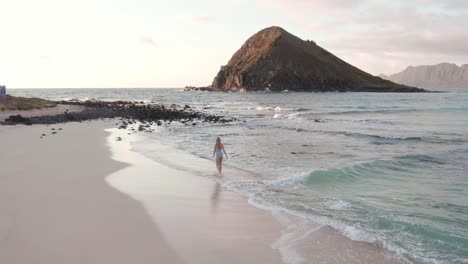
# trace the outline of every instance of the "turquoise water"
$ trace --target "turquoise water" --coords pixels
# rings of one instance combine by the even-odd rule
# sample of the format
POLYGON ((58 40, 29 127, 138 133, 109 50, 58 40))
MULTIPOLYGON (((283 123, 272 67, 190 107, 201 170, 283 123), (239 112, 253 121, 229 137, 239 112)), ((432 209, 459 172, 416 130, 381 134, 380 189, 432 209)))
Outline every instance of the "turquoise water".
POLYGON ((148 103, 189 104, 202 111, 238 117, 241 121, 230 124, 200 124, 194 127, 175 124, 169 127, 159 129, 158 133, 146 135, 148 140, 157 139, 204 159, 210 159, 215 136, 221 136, 231 159, 225 164, 254 173, 248 181, 233 181, 226 187, 249 195, 251 201, 266 206, 278 208, 317 223, 331 226, 352 239, 379 244, 415 263, 468 263, 468 89, 452 89, 445 93, 418 94, 336 93, 257 93, 239 94, 196 92, 183 92, 179 89, 61 89, 57 90, 9 90, 12 94, 44 97, 52 99, 77 98, 92 98, 104 100, 130 99, 143 100, 148 103))

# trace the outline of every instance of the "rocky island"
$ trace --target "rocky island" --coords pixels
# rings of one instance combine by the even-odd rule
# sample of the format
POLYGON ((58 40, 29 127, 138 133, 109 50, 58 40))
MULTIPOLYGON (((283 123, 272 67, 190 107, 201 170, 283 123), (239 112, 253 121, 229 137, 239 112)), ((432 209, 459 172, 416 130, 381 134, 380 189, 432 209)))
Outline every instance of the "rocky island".
POLYGON ((204 87, 184 87, 188 91, 198 90, 221 91, 279 91, 322 92, 334 91, 343 92, 422 92, 426 90, 398 84, 369 74, 345 62, 312 41, 305 41, 291 34, 280 27, 274 26, 262 30, 250 37, 232 57, 227 64, 221 68, 210 86, 204 87))

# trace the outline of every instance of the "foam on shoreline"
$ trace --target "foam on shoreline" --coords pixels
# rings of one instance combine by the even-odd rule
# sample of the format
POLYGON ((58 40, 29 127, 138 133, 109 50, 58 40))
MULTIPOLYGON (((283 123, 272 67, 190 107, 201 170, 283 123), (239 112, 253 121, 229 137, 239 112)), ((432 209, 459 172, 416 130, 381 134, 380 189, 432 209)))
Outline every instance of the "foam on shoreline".
MULTIPOLYGON (((115 159, 133 163, 137 166, 141 159, 146 159, 150 166, 157 167, 161 166, 185 175, 184 178, 199 181, 211 182, 211 184, 221 184, 223 190, 233 191, 247 198, 248 203, 261 210, 273 214, 277 222, 281 223, 280 234, 268 245, 280 253, 285 263, 307 263, 308 261, 321 259, 326 260, 330 263, 339 263, 345 260, 349 263, 353 263, 353 258, 359 262, 370 263, 377 261, 381 263, 398 263, 392 254, 373 244, 375 240, 370 240, 360 236, 356 237, 356 232, 349 233, 349 228, 340 228, 327 221, 317 221, 290 211, 270 205, 251 196, 250 192, 255 186, 265 180, 261 175, 255 175, 248 172, 225 166, 223 178, 216 177, 213 162, 174 148, 156 140, 152 136, 150 141, 143 135, 129 135, 116 129, 108 129, 113 134, 108 139, 115 159), (312 256, 306 252, 315 252, 311 247, 310 242, 326 245, 333 240, 333 244, 328 245, 327 253, 322 252, 320 256, 312 256), (252 185, 247 191, 242 188, 235 188, 239 185, 252 185), (124 142, 115 142, 115 137, 122 137, 124 142), (338 249, 343 249, 343 252, 334 252, 338 249), (350 249, 351 247, 355 252, 351 254, 350 249), (331 225, 335 230, 326 227, 331 225), (341 231, 341 235, 334 230, 341 231), (362 259, 359 255, 363 255, 362 259)), ((142 201, 149 212, 157 213, 151 207, 152 200, 145 196, 136 197, 134 192, 119 184, 115 177, 129 177, 127 172, 127 176, 119 176, 111 175, 108 179, 109 183, 118 189, 127 193, 136 199, 142 201)), ((150 177, 142 180, 151 181, 150 177)))
MULTIPOLYGON (((282 256, 270 246, 281 234, 281 225, 268 211, 260 210, 250 205, 238 194, 224 190, 218 182, 195 176, 190 172, 168 166, 168 160, 163 164, 157 162, 131 150, 131 143, 140 140, 140 135, 134 135, 128 136, 126 132, 118 129, 107 129, 113 134, 107 138, 115 160, 129 163, 130 166, 110 175, 106 179, 111 186, 141 202, 155 223, 160 227, 166 241, 181 257, 187 263, 282 263, 282 256), (121 137, 123 141, 116 141, 115 137, 121 137)), ((174 153, 170 153, 167 149, 159 149, 166 158, 173 157, 174 153)))

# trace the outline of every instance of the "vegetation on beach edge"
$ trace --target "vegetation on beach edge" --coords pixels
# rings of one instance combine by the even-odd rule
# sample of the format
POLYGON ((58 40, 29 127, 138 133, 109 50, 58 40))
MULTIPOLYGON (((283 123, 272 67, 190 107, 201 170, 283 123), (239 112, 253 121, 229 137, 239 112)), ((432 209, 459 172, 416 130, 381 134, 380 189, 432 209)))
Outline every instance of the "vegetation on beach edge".
POLYGON ((13 110, 29 110, 45 108, 49 108, 57 106, 57 103, 47 100, 38 98, 16 97, 8 95, 7 95, 5 99, 1 100, 0 101, 0 111, 13 110))

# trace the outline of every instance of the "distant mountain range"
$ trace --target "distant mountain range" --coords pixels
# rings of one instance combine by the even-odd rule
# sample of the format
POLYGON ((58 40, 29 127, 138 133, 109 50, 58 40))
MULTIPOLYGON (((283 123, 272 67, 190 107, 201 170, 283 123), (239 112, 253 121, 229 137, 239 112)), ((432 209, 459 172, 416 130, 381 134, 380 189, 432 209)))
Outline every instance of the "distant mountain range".
POLYGON ((262 30, 250 37, 232 57, 226 65, 222 66, 211 85, 206 87, 186 87, 185 90, 241 91, 281 91, 324 92, 328 91, 351 92, 424 92, 425 90, 398 84, 369 74, 345 62, 319 46, 315 42, 303 40, 291 34, 282 28, 274 26, 262 30))
POLYGON ((468 64, 464 64, 460 66, 452 63, 439 63, 441 64, 433 65, 410 66, 401 72, 388 76, 381 74, 379 77, 404 85, 425 88, 468 88, 468 64))

